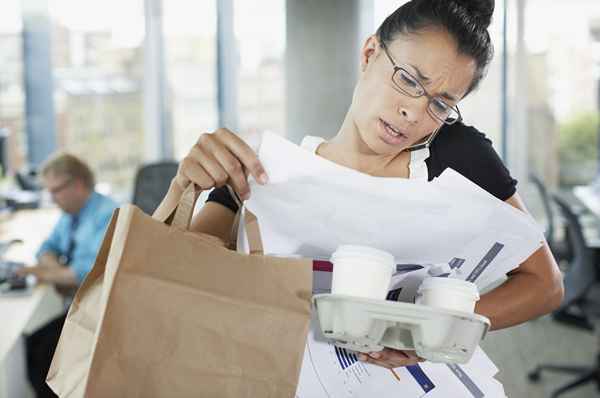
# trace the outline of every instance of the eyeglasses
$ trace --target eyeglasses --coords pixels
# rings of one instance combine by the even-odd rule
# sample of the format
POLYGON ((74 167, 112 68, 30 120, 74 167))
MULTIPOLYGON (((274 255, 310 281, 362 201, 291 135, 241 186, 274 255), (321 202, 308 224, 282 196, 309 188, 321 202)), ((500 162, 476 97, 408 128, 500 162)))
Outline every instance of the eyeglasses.
POLYGON ((61 184, 55 187, 48 187, 46 188, 49 193, 54 196, 58 194, 69 186, 73 181, 73 179, 72 178, 67 180, 61 184))
POLYGON ((437 120, 445 124, 451 125, 463 119, 457 106, 451 106, 440 98, 431 96, 425 89, 422 84, 405 69, 397 65, 389 53, 385 43, 381 40, 381 46, 394 68, 392 80, 396 89, 403 94, 413 98, 418 98, 424 96, 428 97, 428 113, 437 120))

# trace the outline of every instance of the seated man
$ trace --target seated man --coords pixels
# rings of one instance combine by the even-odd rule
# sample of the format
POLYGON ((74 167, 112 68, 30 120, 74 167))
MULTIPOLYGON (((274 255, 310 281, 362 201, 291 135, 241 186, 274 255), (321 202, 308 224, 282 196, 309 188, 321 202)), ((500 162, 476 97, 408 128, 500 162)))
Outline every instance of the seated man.
MULTIPOLYGON (((38 263, 32 267, 24 267, 17 272, 21 275, 34 274, 39 282, 53 284, 59 292, 74 291, 92 268, 113 211, 118 206, 113 200, 95 191, 94 175, 86 164, 75 156, 67 154, 58 154, 49 159, 42 169, 41 175, 43 183, 55 203, 63 212, 51 234, 42 244, 37 254, 38 263)), ((46 384, 45 380, 66 315, 66 313, 47 324, 28 337, 26 342, 29 379, 38 397, 51 397, 55 396, 46 384)))

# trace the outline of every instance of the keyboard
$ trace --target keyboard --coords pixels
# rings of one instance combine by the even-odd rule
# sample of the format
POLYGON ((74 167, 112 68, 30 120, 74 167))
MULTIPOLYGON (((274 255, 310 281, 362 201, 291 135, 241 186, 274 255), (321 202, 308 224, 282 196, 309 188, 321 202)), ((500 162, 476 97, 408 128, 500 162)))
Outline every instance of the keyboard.
POLYGON ((0 263, 0 294, 7 294, 25 291, 28 289, 28 285, 26 277, 21 277, 16 275, 16 270, 24 266, 24 263, 11 261, 1 260, 0 263))

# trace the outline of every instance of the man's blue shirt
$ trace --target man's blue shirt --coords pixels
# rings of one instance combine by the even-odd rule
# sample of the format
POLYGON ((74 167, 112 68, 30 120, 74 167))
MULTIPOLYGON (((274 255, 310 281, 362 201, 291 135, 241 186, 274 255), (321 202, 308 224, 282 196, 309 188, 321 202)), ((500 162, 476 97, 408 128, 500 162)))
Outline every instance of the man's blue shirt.
POLYGON ((73 215, 66 213, 62 214, 50 235, 42 244, 37 253, 38 258, 46 252, 52 252, 58 257, 66 257, 71 239, 71 230, 73 223, 77 219, 77 225, 74 236, 74 246, 68 266, 72 268, 76 276, 78 283, 81 283, 94 264, 97 253, 103 240, 104 235, 114 210, 119 205, 110 198, 94 191, 78 214, 73 215))

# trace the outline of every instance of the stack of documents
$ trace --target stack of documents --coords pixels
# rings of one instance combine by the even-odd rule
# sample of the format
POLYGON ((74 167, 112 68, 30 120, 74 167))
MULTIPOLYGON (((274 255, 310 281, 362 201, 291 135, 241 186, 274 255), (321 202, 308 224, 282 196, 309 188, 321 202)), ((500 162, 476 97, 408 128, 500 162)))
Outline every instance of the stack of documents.
MULTIPOLYGON (((336 164, 273 134, 264 134, 258 155, 269 176, 269 184, 262 186, 251 180, 252 197, 244 205, 258 217, 265 254, 298 255, 315 259, 328 259, 341 244, 352 244, 370 246, 393 254, 398 265, 387 298, 411 302, 422 279, 431 275, 453 277, 471 281, 483 290, 515 268, 541 246, 544 236, 531 217, 489 194, 450 168, 431 182, 398 178, 373 177, 336 164)), ((314 320, 305 350, 304 359, 297 395, 302 398, 335 397, 420 397, 425 395, 443 397, 504 397, 502 386, 493 377, 499 371, 480 349, 467 365, 451 366, 443 364, 422 363, 418 366, 396 369, 395 374, 387 369, 358 362, 355 354, 335 347, 319 335, 318 326, 314 320)), ((313 293, 326 293, 330 287, 331 273, 316 272, 313 293)), ((248 248, 244 229, 240 228, 237 247, 248 248)))
MULTIPOLYGON (((376 365, 359 362, 356 353, 335 346, 322 335, 315 314, 313 317, 305 351, 300 383, 296 396, 304 398, 309 397, 405 397, 505 397, 503 386, 493 377, 498 373, 498 369, 480 348, 476 350, 470 362, 464 365, 437 364, 426 362, 413 366, 396 369, 392 372, 376 365)), ((423 265, 397 265, 388 299, 398 299, 409 302, 422 278, 435 274, 440 268, 423 265), (397 297, 398 289, 406 290, 405 295, 397 297)), ((315 294, 330 292, 332 269, 325 260, 320 260, 313 275, 313 290, 315 294)))
POLYGON ((323 340, 314 321, 313 327, 309 334, 302 367, 301 378, 296 396, 301 398, 340 397, 415 397, 469 397, 479 398, 483 397, 504 398, 505 394, 502 386, 494 377, 499 371, 481 349, 477 350, 469 363, 464 365, 435 364, 427 362, 412 366, 396 368, 393 372, 382 367, 358 361, 355 354, 323 340))

